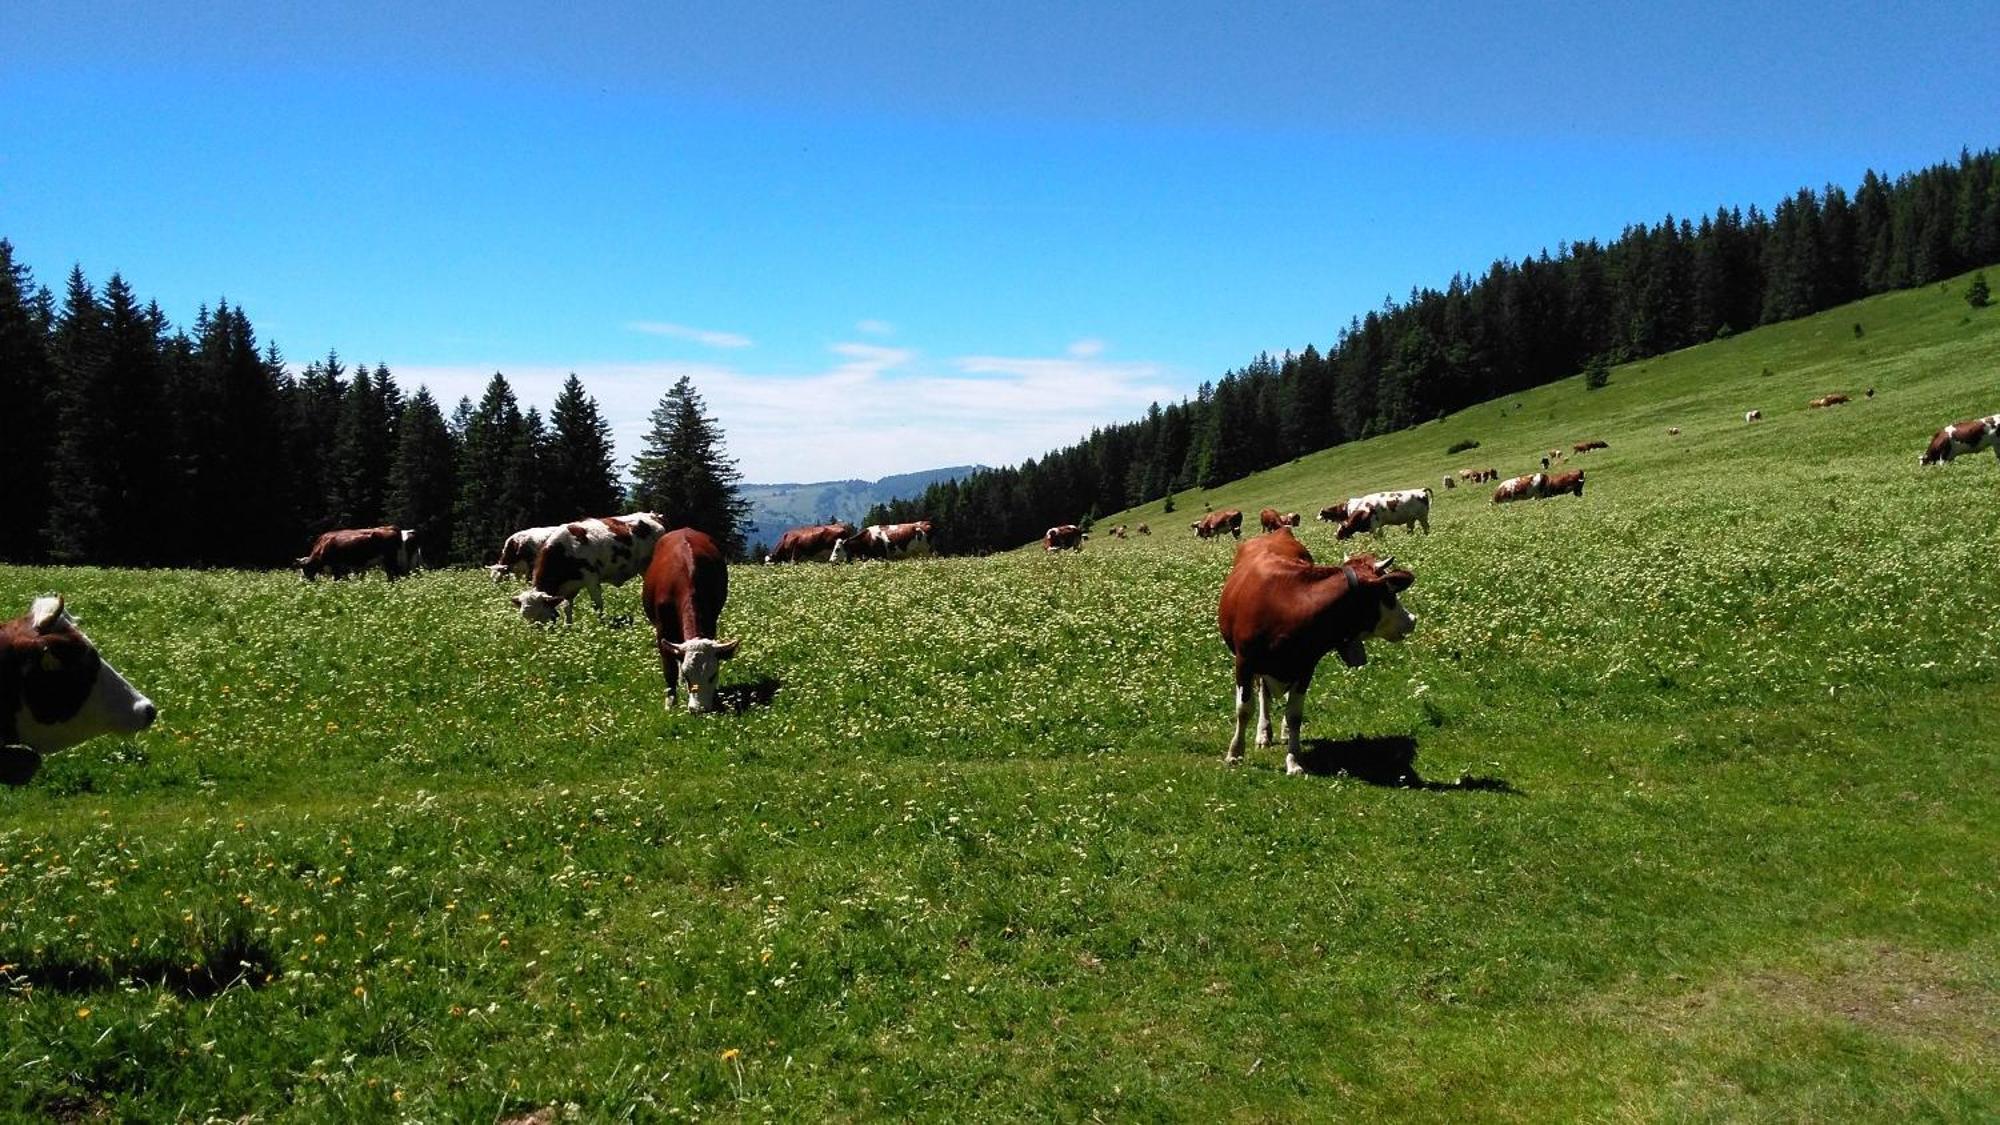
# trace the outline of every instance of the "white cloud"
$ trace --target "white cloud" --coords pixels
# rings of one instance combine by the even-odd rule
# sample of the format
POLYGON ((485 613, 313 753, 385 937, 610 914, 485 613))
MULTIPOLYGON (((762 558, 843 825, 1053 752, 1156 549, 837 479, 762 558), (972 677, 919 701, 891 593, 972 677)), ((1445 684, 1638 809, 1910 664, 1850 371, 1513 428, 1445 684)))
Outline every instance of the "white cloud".
POLYGON ((1067 352, 1072 358, 1093 358, 1103 353, 1106 346, 1102 340, 1094 339, 1082 339, 1073 343, 1068 347, 1067 352))
POLYGON ((625 327, 631 331, 688 340, 715 349, 739 349, 753 346, 753 341, 748 337, 740 334, 699 329, 672 323, 649 321, 628 322, 625 327))
MULTIPOLYGON (((759 373, 720 363, 675 362, 580 365, 573 368, 611 423, 621 459, 627 460, 640 448, 652 408, 680 375, 688 375, 726 434, 727 448, 749 481, 773 482, 866 478, 955 464, 1010 465, 1083 439, 1092 427, 1134 420, 1153 402, 1177 399, 1186 392, 1169 371, 1154 362, 1104 362, 1093 354, 1052 357, 967 356, 930 364, 912 350, 845 341, 830 348, 832 360, 824 370, 803 375, 759 373)), ((402 386, 428 385, 448 413, 461 394, 478 401, 493 368, 399 366, 391 362, 402 386)), ((501 366, 522 404, 548 408, 572 367, 501 366)))
POLYGON ((861 333, 869 335, 885 336, 894 334, 894 326, 886 321, 878 319, 865 319, 855 324, 855 330, 861 333))

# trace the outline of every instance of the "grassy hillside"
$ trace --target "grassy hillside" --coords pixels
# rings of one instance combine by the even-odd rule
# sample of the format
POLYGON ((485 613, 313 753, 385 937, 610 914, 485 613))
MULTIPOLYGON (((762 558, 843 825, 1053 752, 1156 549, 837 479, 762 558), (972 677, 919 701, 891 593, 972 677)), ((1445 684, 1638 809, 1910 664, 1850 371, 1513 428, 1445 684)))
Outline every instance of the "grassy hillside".
POLYGON ((788 527, 819 523, 831 515, 859 524, 872 506, 919 495, 933 482, 962 478, 977 470, 980 466, 954 466, 885 477, 875 481, 849 480, 808 483, 744 484, 740 493, 751 505, 750 518, 743 530, 746 544, 761 542, 773 545, 788 527))
MULTIPOLYGON (((2000 469, 1989 455, 1919 472, 1915 454, 1940 422, 2000 408, 2000 315, 1968 313, 1954 285, 1887 297, 1617 371, 1603 391, 1559 384, 1306 460, 1212 493, 1214 505, 1308 509, 1374 487, 1425 485, 1463 463, 1526 472, 1540 449, 1598 436, 1586 496, 1493 508, 1484 489, 1438 494, 1433 535, 1387 537, 1414 572, 1418 634, 1355 670, 1326 665, 1306 710, 1316 777, 1286 778, 1274 749, 1225 770, 1230 683, 1212 612, 1232 546, 1187 535, 1198 502, 1117 515, 1157 533, 1065 556, 736 570, 724 629, 744 642, 725 678, 739 713, 667 716, 644 626, 529 630, 477 573, 306 586, 285 575, 0 569, 0 606, 61 588, 113 660, 164 707, 154 731, 57 756, 31 786, 0 794, 0 1114, 61 1116, 492 1119, 552 1107, 550 1116, 1511 1119, 1612 1118, 1984 1119, 2000 1101, 2000 794, 2000 469), (1839 389, 1854 405, 1808 413, 1805 399, 1839 389)), ((1307 544, 1334 558, 1331 529, 1308 524, 1307 544)))

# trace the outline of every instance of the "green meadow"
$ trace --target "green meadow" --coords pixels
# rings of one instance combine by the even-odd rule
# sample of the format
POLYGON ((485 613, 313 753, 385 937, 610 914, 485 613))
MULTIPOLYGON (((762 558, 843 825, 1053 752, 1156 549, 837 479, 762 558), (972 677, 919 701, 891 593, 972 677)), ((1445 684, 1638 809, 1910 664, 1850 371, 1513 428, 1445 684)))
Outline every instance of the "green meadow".
POLYGON ((1602 390, 1569 379, 1224 486, 1107 518, 1082 553, 734 570, 723 633, 743 639, 723 678, 729 714, 669 714, 636 583, 608 592, 610 619, 530 629, 480 571, 306 585, 288 573, 0 569, 0 608, 57 590, 110 659, 163 709, 152 731, 63 753, 0 803, 0 1115, 22 1119, 571 1120, 700 1118, 1990 1120, 2000 1104, 2000 467, 1990 453, 1923 470, 1915 458, 1943 422, 2000 411, 2000 310, 1969 311, 1960 278, 1615 369, 1602 390), (1213 614, 1233 546, 1187 532, 1205 506, 1306 511, 1302 539, 1325 562, 1346 548, 1310 513, 1349 494, 1429 485, 1433 534, 1391 530, 1378 543, 1415 573, 1416 635, 1353 670, 1325 662, 1306 706, 1308 777, 1286 778, 1279 748, 1224 768, 1233 693, 1213 614), (1592 437, 1584 495, 1494 507, 1489 486, 1441 490, 1440 477, 1463 465, 1532 472, 1542 451, 1592 437), (1103 530, 1144 520, 1154 533, 1117 542, 1103 530), (1853 403, 1809 411, 1807 399, 1838 390, 1853 403))

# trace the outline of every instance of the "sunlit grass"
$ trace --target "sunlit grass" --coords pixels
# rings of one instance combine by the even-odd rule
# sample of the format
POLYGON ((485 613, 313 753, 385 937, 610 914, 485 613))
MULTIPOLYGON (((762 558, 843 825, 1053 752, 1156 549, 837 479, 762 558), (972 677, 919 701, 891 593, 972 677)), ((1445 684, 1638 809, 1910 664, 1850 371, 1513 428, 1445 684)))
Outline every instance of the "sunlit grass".
MULTIPOLYGON (((1493 507, 1484 488, 1437 493, 1433 535, 1383 537, 1414 572, 1419 634, 1355 670, 1323 666, 1305 728, 1319 758, 1372 778, 1370 746, 1414 747, 1414 786, 1283 775, 1274 750, 1226 771, 1230 677, 1212 615, 1232 544, 1200 541, 1157 505, 1115 518, 1156 532, 1071 555, 736 570, 723 630, 744 643, 724 677, 745 709, 712 717, 663 712, 659 667, 631 583, 570 629, 529 629, 479 572, 303 585, 287 574, 0 569, 0 608, 59 589, 113 661, 164 708, 145 736, 85 744, 0 801, 0 1112, 23 1116, 489 1119, 546 1106, 584 1118, 700 1116, 1978 1118, 1995 1104, 2000 760, 2000 469, 1986 456, 1919 472, 1915 453, 1942 421, 2000 408, 2000 329, 1933 287, 1615 371, 1609 388, 1547 387, 1216 490, 1213 505, 1306 510, 1371 488, 1427 485, 1462 463, 1526 472, 1538 451, 1595 436, 1586 497, 1493 507), (1856 392, 1852 406, 1806 412, 1806 398, 1856 392)), ((1307 525, 1308 545, 1336 557, 1330 526, 1307 525)))

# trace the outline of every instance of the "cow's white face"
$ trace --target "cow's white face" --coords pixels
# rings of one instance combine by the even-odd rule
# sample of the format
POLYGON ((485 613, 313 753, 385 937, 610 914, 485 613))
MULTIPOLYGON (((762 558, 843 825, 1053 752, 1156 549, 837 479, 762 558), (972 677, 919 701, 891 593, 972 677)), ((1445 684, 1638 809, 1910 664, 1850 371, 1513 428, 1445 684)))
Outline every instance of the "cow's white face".
POLYGON ((739 640, 719 641, 707 638, 697 638, 677 644, 668 643, 668 650, 679 662, 680 677, 687 687, 689 710, 695 714, 716 710, 720 663, 736 655, 739 640))
POLYGON ((133 734, 148 728, 158 715, 156 706, 113 669, 67 617, 60 597, 46 597, 35 600, 30 613, 31 626, 43 639, 43 647, 26 666, 21 705, 15 719, 21 743, 41 754, 53 753, 102 734, 133 734))
POLYGON ((833 547, 828 560, 834 563, 844 563, 848 561, 849 555, 846 545, 846 540, 839 540, 833 547))
POLYGON ((561 599, 538 590, 528 590, 514 595, 512 600, 524 620, 539 624, 550 624, 555 622, 559 608, 563 604, 561 599))

